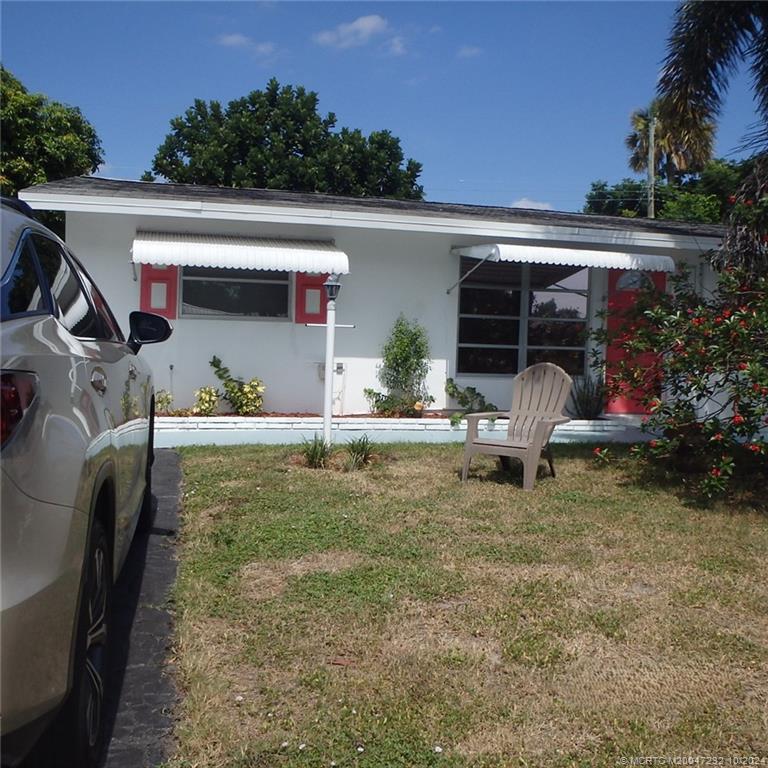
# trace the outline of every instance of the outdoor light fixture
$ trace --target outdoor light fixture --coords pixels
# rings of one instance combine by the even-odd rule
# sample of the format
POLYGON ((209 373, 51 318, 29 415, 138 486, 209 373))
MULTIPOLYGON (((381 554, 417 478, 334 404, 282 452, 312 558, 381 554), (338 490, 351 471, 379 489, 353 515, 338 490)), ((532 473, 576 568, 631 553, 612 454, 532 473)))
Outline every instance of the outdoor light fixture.
POLYGON ((328 301, 335 301, 337 298, 340 291, 341 285, 337 276, 339 275, 331 274, 323 284, 325 289, 328 301))

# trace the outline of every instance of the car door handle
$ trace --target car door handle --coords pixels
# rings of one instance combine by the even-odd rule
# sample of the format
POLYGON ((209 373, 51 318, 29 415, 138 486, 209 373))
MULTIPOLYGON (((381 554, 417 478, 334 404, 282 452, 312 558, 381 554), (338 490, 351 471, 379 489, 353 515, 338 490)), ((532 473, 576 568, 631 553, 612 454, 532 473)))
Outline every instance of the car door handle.
POLYGON ((103 370, 97 368, 92 373, 91 380, 91 384, 96 391, 103 395, 107 388, 107 378, 103 370))

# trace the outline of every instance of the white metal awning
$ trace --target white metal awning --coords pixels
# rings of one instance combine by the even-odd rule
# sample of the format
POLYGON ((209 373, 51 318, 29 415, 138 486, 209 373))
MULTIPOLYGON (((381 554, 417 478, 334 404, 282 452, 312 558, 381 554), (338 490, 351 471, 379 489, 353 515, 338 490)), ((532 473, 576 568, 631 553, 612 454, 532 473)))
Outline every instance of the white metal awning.
POLYGON ((349 274, 349 257, 331 242, 253 238, 240 236, 138 231, 133 241, 132 260, 140 264, 210 267, 314 273, 349 274))
POLYGON ((485 261, 525 263, 534 263, 651 271, 674 272, 676 268, 674 260, 670 256, 609 251, 585 250, 578 248, 565 248, 499 243, 492 243, 452 248, 452 253, 485 261))

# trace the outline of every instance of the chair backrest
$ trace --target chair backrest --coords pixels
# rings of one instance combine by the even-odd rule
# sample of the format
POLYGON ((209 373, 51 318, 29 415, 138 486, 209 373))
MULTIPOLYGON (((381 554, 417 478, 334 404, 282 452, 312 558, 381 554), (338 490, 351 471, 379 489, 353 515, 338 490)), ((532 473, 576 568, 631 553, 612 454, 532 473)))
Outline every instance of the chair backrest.
POLYGON ((571 390, 572 379, 563 369, 553 363, 539 363, 529 367, 514 378, 513 383, 512 402, 508 430, 508 440, 528 442, 532 437, 537 421, 543 417, 561 417, 571 390))

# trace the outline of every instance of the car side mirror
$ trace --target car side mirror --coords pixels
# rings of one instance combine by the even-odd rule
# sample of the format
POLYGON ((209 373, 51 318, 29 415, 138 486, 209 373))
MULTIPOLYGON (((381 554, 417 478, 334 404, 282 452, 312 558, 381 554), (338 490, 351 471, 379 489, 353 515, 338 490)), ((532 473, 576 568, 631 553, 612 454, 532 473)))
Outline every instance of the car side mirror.
POLYGON ((166 318, 156 314, 139 311, 132 311, 129 317, 130 334, 127 344, 134 353, 138 353, 142 345, 163 342, 171 336, 173 328, 166 318))

